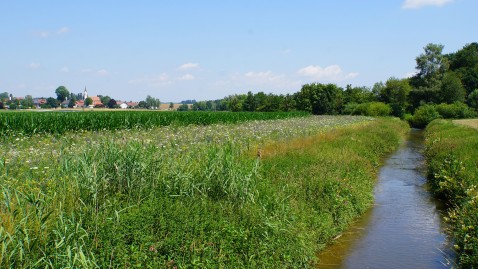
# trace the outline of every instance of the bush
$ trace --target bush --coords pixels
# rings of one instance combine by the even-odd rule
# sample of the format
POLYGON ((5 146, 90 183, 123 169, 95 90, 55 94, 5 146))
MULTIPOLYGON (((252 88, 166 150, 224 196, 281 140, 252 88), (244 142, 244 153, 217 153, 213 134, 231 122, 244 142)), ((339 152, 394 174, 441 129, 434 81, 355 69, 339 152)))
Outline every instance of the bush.
POLYGON ((423 128, 429 124, 427 123, 429 123, 435 119, 440 118, 440 115, 436 109, 434 105, 422 105, 416 110, 414 115, 411 118, 409 122, 413 127, 419 128, 423 128))
POLYGON ((442 118, 448 119, 467 118, 471 118, 477 115, 476 114, 476 113, 465 104, 460 102, 456 102, 452 104, 447 104, 443 103, 436 106, 436 109, 442 118))
POLYGON ((357 104, 353 103, 349 104, 348 103, 344 109, 344 112, 348 112, 351 111, 350 114, 354 115, 375 116, 389 116, 392 111, 391 106, 382 102, 368 102, 370 103, 357 104))
POLYGON ((5 108, 3 102, 0 102, 0 109, 4 109, 5 108))

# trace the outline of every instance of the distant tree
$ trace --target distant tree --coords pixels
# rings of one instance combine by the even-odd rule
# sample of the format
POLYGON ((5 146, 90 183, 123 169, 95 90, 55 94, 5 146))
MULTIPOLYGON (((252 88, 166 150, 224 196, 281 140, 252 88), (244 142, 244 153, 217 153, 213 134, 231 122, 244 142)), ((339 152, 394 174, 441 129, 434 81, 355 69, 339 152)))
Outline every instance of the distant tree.
POLYGON ((6 92, 2 92, 4 93, 0 93, 0 99, 1 101, 5 101, 9 99, 9 94, 6 92))
POLYGON ((475 89, 474 91, 470 93, 467 99, 467 104, 471 107, 475 109, 478 109, 478 89, 475 89))
POLYGON ((301 90, 294 95, 296 100, 298 110, 307 111, 317 115, 328 114, 337 114, 341 108, 343 101, 342 89, 336 85, 332 84, 327 84, 313 83, 311 84, 306 84, 302 86, 301 90))
MULTIPOLYGON (((107 96, 101 96, 100 99, 102 104, 104 104, 106 106, 110 107, 109 104, 109 103, 111 99, 111 97, 107 96)), ((115 100, 115 104, 116 106, 116 102, 115 100)))
POLYGON ((415 76, 411 78, 411 85, 416 88, 421 87, 431 87, 439 81, 448 69, 449 65, 448 60, 442 53, 444 46, 439 44, 428 43, 424 48, 424 52, 416 58, 416 68, 418 72, 415 76))
POLYGON ((109 99, 108 103, 106 103, 108 108, 115 108, 117 107, 117 103, 115 99, 109 99))
POLYGON ((93 104, 93 101, 91 97, 87 97, 84 101, 84 105, 87 107, 93 104))
POLYGON ((441 84, 439 96, 441 103, 446 103, 451 104, 455 102, 464 102, 466 95, 466 91, 459 77, 453 72, 447 72, 443 77, 441 84))
POLYGON ((170 102, 169 107, 170 110, 173 110, 174 106, 174 103, 172 102, 170 102))
POLYGON ((64 86, 59 86, 55 91, 55 92, 57 96, 57 100, 59 100, 61 102, 65 101, 70 95, 70 94, 66 87, 64 86))
POLYGON ((177 109, 177 111, 188 111, 189 109, 189 108, 188 104, 184 103, 180 105, 177 109))
POLYGON ((9 109, 14 110, 18 108, 18 105, 16 103, 12 102, 11 104, 10 102, 9 109))
POLYGON ((145 101, 140 101, 138 104, 138 108, 147 108, 147 105, 145 101))
POLYGON ((478 43, 474 42, 466 45, 461 49, 454 53, 447 55, 450 62, 450 70, 456 72, 460 78, 467 93, 470 94, 474 90, 478 88, 478 43))
POLYGON ((386 81, 385 87, 380 94, 380 99, 387 103, 391 105, 392 111, 392 115, 403 118, 404 115, 408 106, 408 97, 411 90, 411 86, 409 84, 408 79, 398 79, 393 77, 386 81))
POLYGON ((57 108, 59 104, 58 100, 52 97, 48 97, 50 98, 47 98, 46 103, 48 105, 52 108, 57 108))
POLYGON ((353 87, 349 84, 346 88, 344 92, 344 103, 353 103, 360 104, 375 101, 374 93, 366 87, 353 87))
POLYGON ((72 108, 75 107, 76 103, 76 99, 72 98, 73 99, 70 99, 68 104, 68 108, 72 108))
POLYGON ((4 103, 0 101, 0 109, 5 109, 4 103))
POLYGON ((158 109, 160 105, 160 100, 149 95, 145 98, 146 108, 151 109, 158 109))
POLYGON ((26 95, 24 99, 21 102, 21 107, 25 109, 34 107, 33 97, 30 95, 26 95))

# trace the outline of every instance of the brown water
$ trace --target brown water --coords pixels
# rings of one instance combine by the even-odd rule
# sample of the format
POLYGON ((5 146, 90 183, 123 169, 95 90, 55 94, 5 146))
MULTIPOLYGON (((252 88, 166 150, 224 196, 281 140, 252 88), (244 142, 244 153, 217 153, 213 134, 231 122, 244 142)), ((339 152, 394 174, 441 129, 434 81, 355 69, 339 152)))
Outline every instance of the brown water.
POLYGON ((453 264, 453 253, 443 231, 444 227, 439 203, 431 197, 430 193, 426 189, 426 173, 423 155, 423 136, 422 131, 412 130, 406 143, 394 154, 389 157, 384 166, 380 169, 378 181, 375 190, 375 206, 371 209, 333 244, 318 256, 320 261, 319 268, 451 268, 453 264))

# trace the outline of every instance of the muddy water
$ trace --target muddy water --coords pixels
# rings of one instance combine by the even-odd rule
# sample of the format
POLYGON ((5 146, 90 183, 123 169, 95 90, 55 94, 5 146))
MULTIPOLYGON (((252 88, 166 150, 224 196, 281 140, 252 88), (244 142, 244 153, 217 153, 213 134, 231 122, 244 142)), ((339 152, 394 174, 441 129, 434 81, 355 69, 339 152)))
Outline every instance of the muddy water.
POLYGON ((440 211, 440 206, 426 190, 426 174, 422 152, 423 146, 423 136, 422 131, 412 130, 407 141, 395 154, 391 155, 379 172, 379 178, 375 190, 375 206, 370 210, 332 245, 319 255, 320 263, 318 268, 452 268, 453 255, 443 229, 442 217, 440 211))

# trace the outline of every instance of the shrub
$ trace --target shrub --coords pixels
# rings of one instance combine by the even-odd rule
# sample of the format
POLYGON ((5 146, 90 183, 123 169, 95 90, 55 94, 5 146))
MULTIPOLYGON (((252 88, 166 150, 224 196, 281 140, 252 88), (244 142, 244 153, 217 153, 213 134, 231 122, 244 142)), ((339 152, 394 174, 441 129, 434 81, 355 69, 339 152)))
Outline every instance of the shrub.
POLYGON ((352 110, 350 114, 354 115, 375 116, 389 116, 392 111, 391 106, 382 102, 368 102, 370 103, 357 104, 351 103, 353 104, 349 104, 345 107, 344 111, 348 111, 352 110))
POLYGON ((429 123, 435 119, 440 118, 440 115, 436 109, 434 105, 422 105, 416 110, 414 115, 411 117, 410 121, 409 121, 412 126, 418 128, 423 128, 429 123))
POLYGON ((465 104, 460 102, 456 102, 452 104, 447 104, 443 103, 436 106, 436 109, 442 118, 448 119, 467 118, 471 118, 477 115, 476 114, 473 110, 472 110, 465 104))
POLYGON ((0 102, 0 109, 4 109, 5 108, 3 102, 0 102))

